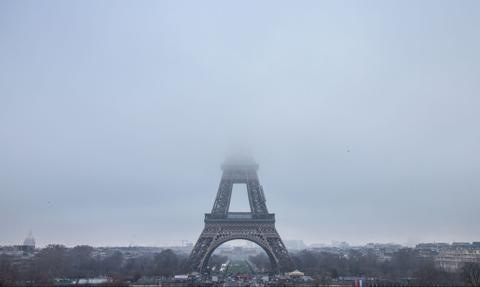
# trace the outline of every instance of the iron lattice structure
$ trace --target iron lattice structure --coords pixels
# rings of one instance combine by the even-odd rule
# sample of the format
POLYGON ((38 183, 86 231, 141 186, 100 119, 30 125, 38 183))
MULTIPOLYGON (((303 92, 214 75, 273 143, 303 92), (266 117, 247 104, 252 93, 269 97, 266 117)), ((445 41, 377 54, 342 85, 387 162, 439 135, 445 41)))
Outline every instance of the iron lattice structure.
POLYGON ((222 166, 223 174, 219 186, 214 205, 211 212, 205 214, 205 226, 189 257, 188 264, 189 268, 203 273, 207 270, 208 262, 210 257, 216 248, 228 241, 236 239, 242 239, 251 241, 259 245, 266 253, 270 260, 272 271, 275 272, 287 270, 291 270, 293 266, 292 261, 285 246, 282 241, 275 227, 275 214, 268 212, 264 192, 257 175, 258 165, 251 160, 238 160, 229 159, 222 166), (230 201, 233 187, 234 184, 246 184, 250 208, 250 212, 229 212, 230 201))

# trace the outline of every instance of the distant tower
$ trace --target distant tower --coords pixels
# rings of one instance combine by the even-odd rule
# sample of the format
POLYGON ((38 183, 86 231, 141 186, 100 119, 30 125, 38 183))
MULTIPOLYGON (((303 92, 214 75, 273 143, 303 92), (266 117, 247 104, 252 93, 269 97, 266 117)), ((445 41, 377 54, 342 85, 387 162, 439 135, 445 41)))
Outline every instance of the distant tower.
POLYGON ((193 249, 190 255, 188 263, 190 269, 202 272, 206 271, 209 259, 216 248, 222 244, 231 240, 242 239, 256 243, 266 252, 270 260, 272 272, 292 270, 293 263, 275 227, 275 215, 268 212, 264 192, 257 175, 258 165, 251 158, 241 157, 231 157, 222 166, 223 174, 219 186, 215 202, 211 212, 205 215, 205 227, 193 249), (232 190, 234 184, 246 184, 250 207, 250 212, 230 212, 229 209, 232 190))
POLYGON ((30 231, 28 235, 25 239, 23 245, 26 246, 31 247, 29 248, 35 249, 35 240, 33 236, 32 231, 30 231))

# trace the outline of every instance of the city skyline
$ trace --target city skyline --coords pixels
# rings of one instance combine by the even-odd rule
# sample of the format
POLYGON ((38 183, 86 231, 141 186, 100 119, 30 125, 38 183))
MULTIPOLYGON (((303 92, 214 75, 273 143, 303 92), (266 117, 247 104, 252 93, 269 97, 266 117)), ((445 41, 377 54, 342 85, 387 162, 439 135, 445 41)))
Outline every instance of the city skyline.
MULTIPOLYGON (((306 242, 302 239, 286 238, 283 240, 288 249, 297 250, 316 248, 341 247, 346 248, 367 246, 372 244, 389 245, 397 245, 411 248, 421 244, 450 244, 477 243, 480 241, 453 241, 449 242, 443 241, 429 241, 407 242, 381 242, 375 241, 354 243, 346 241, 339 241, 333 240, 329 242, 322 242, 318 241, 306 242), (293 248, 288 246, 296 245, 300 244, 306 247, 302 248, 293 248)), ((166 244, 153 244, 151 245, 139 244, 132 242, 126 245, 119 244, 115 245, 97 245, 85 243, 76 243, 70 245, 63 242, 40 242, 40 244, 35 243, 35 248, 44 248, 50 245, 60 244, 70 248, 77 246, 86 245, 96 248, 100 248, 104 247, 108 248, 125 247, 143 247, 166 248, 192 247, 196 240, 190 241, 184 239, 174 240, 166 244)), ((256 244, 257 243, 242 239, 236 239, 222 244, 221 247, 249 247, 262 248, 256 244)), ((29 237, 27 236, 17 242, 13 242, 8 244, 2 244, 1 246, 18 246, 25 245, 25 239, 29 237)), ((38 240, 33 237, 35 242, 38 240)))

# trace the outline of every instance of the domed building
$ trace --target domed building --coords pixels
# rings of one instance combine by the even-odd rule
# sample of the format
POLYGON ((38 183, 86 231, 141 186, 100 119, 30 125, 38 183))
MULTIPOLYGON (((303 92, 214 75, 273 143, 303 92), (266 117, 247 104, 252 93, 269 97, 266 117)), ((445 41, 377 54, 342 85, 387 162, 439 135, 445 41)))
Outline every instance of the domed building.
POLYGON ((25 239, 23 245, 26 246, 27 246, 32 249, 35 249, 35 240, 31 231, 30 231, 28 235, 25 239))

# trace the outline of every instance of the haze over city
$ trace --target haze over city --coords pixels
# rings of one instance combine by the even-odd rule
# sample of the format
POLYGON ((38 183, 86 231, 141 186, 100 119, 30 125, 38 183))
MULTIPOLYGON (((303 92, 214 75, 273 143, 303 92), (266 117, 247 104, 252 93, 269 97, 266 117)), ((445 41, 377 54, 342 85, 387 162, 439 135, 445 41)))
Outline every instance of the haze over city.
MULTIPOLYGON (((155 246, 180 245, 183 239, 195 243, 203 227, 203 215, 211 211, 221 175, 220 164, 231 154, 240 151, 251 154, 260 167, 258 173, 265 192, 269 211, 276 214, 276 227, 283 239, 300 239, 308 244, 346 241, 350 243, 389 242, 412 244, 423 242, 480 241, 480 178, 479 130, 480 114, 480 40, 478 36, 480 1, 367 1, 361 3, 337 1, 302 1, 293 6, 281 1, 244 2, 195 1, 0 1, 0 231, 0 245, 20 244, 31 229, 39 246, 51 244, 106 246, 155 246)), ((233 197, 235 208, 246 208, 249 203, 235 201, 237 193, 233 197)))

